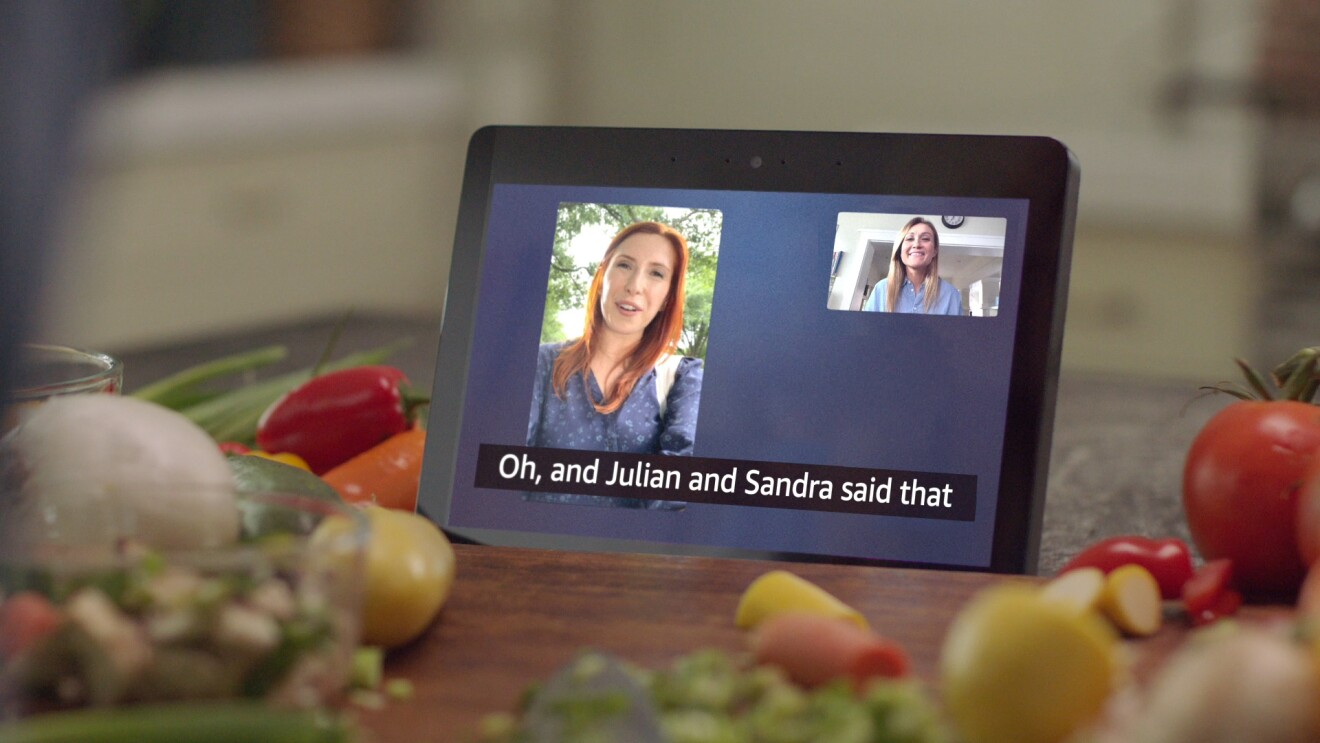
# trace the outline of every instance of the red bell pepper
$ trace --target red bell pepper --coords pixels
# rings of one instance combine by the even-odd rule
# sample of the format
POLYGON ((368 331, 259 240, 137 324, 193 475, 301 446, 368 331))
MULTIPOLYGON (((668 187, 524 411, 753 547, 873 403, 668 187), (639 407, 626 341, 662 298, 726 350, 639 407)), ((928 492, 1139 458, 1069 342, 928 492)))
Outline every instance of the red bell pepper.
POLYGON ((1096 567, 1106 574, 1123 565, 1137 564, 1147 569, 1155 578, 1159 586, 1162 598, 1166 600, 1177 599, 1182 595, 1183 586, 1194 572, 1191 550, 1185 542, 1177 538, 1153 539, 1142 536, 1127 535, 1111 537, 1100 541, 1085 549, 1070 560, 1059 572, 1063 572, 1082 567, 1096 567))
POLYGON ((318 476, 412 426, 415 407, 426 402, 426 398, 413 395, 403 372, 395 367, 376 365, 354 367, 317 376, 297 387, 271 405, 258 422, 256 441, 261 450, 273 453, 287 452, 299 455, 318 476))

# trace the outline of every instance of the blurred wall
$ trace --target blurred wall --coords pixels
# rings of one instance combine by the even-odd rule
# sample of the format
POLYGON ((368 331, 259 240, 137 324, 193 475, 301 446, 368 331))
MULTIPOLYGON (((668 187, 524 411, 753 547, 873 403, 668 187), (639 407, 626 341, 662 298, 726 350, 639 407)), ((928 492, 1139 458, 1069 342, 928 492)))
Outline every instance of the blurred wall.
POLYGON ((625 125, 824 129, 1042 135, 1056 137, 1073 149, 1081 164, 1080 208, 1063 363, 1072 369, 1216 379, 1231 372, 1228 359, 1245 352, 1252 329, 1255 283, 1249 250, 1242 244, 1252 224, 1256 124, 1250 111, 1231 101, 1177 106, 1170 95, 1189 78, 1235 85, 1247 80, 1255 49, 1255 6, 1244 0, 1123 0, 1065 3, 1043 0, 983 3, 943 0, 915 3, 878 3, 864 1, 667 3, 662 12, 625 3, 588 0, 572 4, 562 63, 569 81, 559 112, 566 120, 625 125))
POLYGON ((1256 127, 1252 112, 1230 100, 1192 101, 1171 95, 1189 78, 1240 82, 1249 74, 1255 45, 1255 8, 1248 0, 1152 0, 875 3, 870 0, 677 0, 659 5, 590 0, 433 0, 411 5, 411 49, 346 61, 261 64, 220 72, 192 69, 145 77, 110 100, 99 145, 100 165, 86 182, 84 217, 71 233, 80 257, 53 291, 51 336, 104 347, 149 344, 219 329, 341 310, 345 307, 426 313, 441 311, 465 137, 483 123, 535 123, 1033 134, 1057 137, 1073 149, 1082 165, 1081 202, 1064 361, 1073 370, 1217 379, 1252 332, 1253 270, 1245 239, 1251 230, 1256 127))

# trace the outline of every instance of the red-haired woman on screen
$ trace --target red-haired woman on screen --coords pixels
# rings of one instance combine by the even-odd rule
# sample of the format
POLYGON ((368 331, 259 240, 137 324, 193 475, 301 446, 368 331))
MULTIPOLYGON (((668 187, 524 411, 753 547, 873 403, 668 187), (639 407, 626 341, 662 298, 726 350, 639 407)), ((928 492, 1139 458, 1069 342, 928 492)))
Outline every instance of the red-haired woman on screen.
POLYGON ((953 284, 939 277, 939 237, 933 223, 921 217, 915 217, 906 223, 897 235, 891 259, 888 276, 880 281, 865 302, 862 310, 947 315, 962 315, 963 309, 961 295, 953 284))
MULTIPOLYGON (((527 440, 529 446, 647 454, 691 455, 702 381, 702 361, 675 354, 683 324, 683 307, 689 254, 685 238, 669 226, 655 222, 637 222, 623 229, 610 243, 595 274, 587 296, 588 317, 581 337, 570 342, 545 344, 540 349, 527 440)), ((579 495, 535 495, 535 499, 587 504, 658 508, 667 502, 579 495)))

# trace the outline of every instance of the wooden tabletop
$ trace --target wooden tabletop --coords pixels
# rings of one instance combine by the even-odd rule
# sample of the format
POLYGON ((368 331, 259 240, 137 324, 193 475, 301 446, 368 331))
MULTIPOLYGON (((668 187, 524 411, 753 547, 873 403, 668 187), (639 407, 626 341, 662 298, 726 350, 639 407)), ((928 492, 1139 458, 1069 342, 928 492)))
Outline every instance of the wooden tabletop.
MULTIPOLYGON (((482 716, 513 709, 521 692, 532 682, 546 679, 583 648, 596 648, 648 667, 663 667, 679 656, 704 648, 741 649, 746 639, 733 623, 736 604, 744 588, 761 573, 785 564, 745 560, 625 554, 610 555, 457 545, 458 575, 451 598, 428 633, 413 644, 390 654, 386 667, 387 678, 407 678, 415 687, 414 698, 360 714, 363 723, 380 743, 471 740, 482 716)), ((877 631, 901 643, 911 656, 916 676, 933 684, 944 634, 959 608, 978 590, 1000 581, 1040 581, 1036 578, 973 573, 794 563, 786 566, 859 609, 877 631)), ((1181 620, 1171 620, 1157 637, 1133 643, 1141 668, 1167 653, 1187 630, 1181 620)))

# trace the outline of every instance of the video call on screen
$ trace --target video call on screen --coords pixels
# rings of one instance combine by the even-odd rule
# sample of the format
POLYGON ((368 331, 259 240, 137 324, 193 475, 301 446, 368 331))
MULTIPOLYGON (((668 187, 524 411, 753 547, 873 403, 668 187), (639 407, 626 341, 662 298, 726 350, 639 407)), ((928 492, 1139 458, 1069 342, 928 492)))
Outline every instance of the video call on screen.
POLYGON ((492 189, 448 526, 982 568, 990 564, 1027 213, 1026 200, 496 184, 492 189), (612 337, 628 337, 672 308, 662 295, 675 279, 666 236, 625 239, 614 262, 604 260, 611 238, 638 222, 657 222, 682 235, 687 247, 683 310, 673 360, 649 373, 608 415, 592 409, 590 383, 559 398, 552 384, 553 362, 583 334, 594 305, 612 337))

